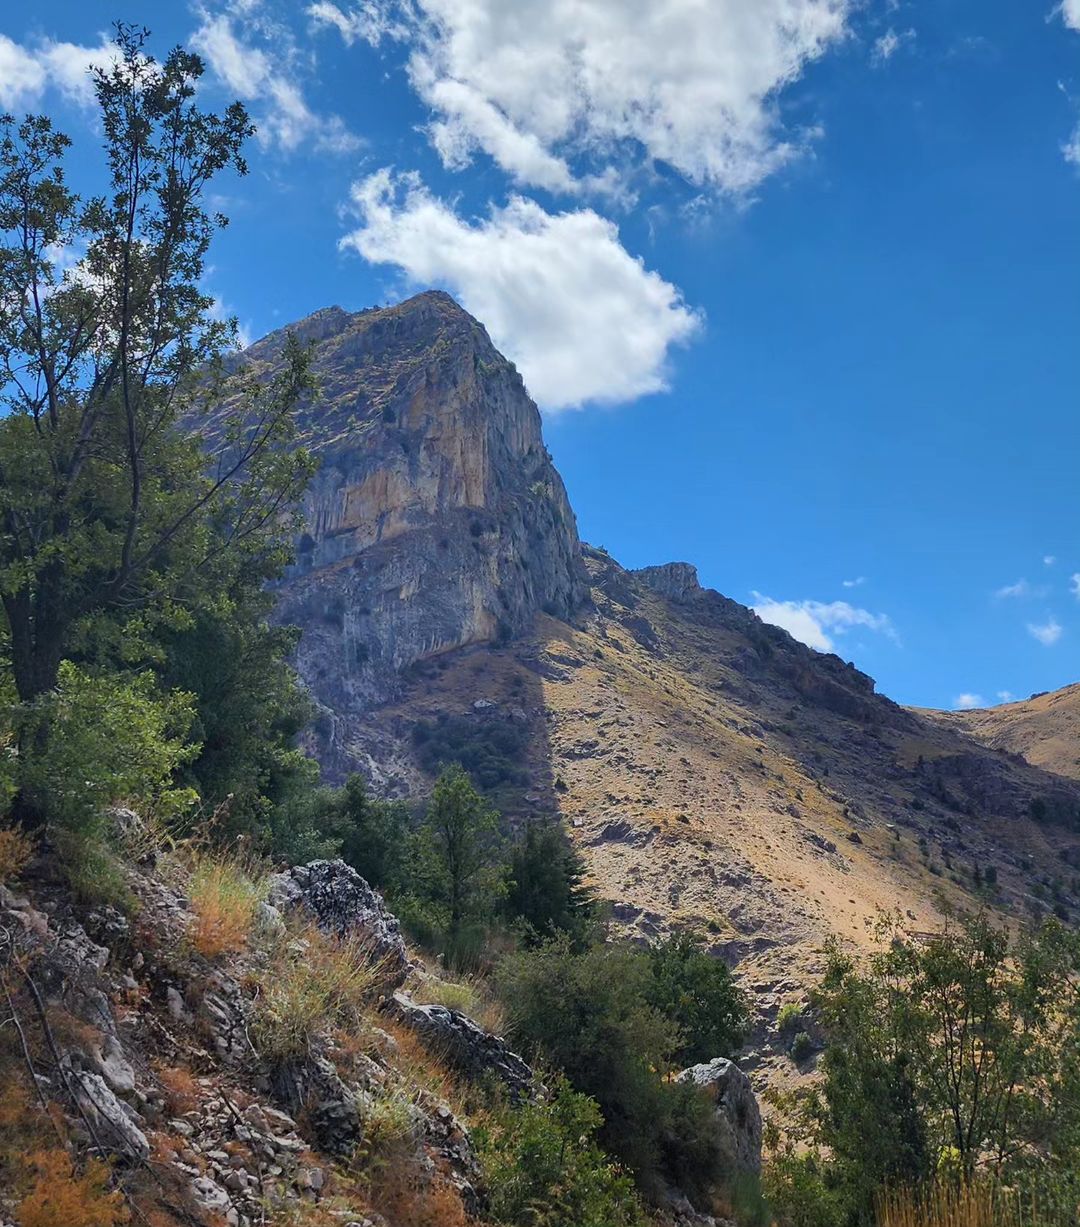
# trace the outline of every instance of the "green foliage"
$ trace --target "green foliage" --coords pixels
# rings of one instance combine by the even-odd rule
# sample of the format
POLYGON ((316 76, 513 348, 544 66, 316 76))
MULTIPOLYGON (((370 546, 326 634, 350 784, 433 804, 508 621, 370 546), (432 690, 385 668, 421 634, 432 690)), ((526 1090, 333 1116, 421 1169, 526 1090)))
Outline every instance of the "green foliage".
POLYGON ((199 751, 187 738, 193 716, 192 696, 178 690, 162 694, 152 673, 144 672, 129 676, 88 672, 65 660, 59 666, 57 687, 28 706, 22 714, 25 749, 20 761, 22 789, 58 824, 89 835, 99 826, 106 805, 127 800, 168 819, 198 800, 193 790, 172 786, 173 774, 199 751))
POLYGON ((524 835, 512 848, 509 859, 507 892, 503 902, 504 911, 511 921, 520 923, 526 942, 532 944, 561 932, 570 934, 578 941, 584 941, 595 922, 597 907, 591 892, 583 883, 585 868, 583 861, 558 825, 533 823, 527 827, 524 835))
POLYGON ((441 934, 445 951, 452 962, 461 964, 476 943, 470 930, 491 918, 503 886, 502 850, 496 811, 480 796, 460 766, 447 767, 438 778, 413 846, 414 892, 426 900, 441 934))
POLYGON ((443 713, 435 720, 417 722, 413 729, 412 738, 421 767, 430 774, 435 775, 448 765, 459 764, 472 778, 477 787, 486 792, 505 786, 525 786, 528 778, 523 766, 527 735, 521 726, 512 721, 452 716, 443 713))
POLYGON ((650 953, 653 977, 647 992, 648 1002, 677 1024, 681 1038, 674 1056, 679 1064, 686 1066, 733 1054, 744 1041, 749 1026, 745 1002, 726 965, 706 952, 700 941, 688 933, 677 934, 653 947, 650 953))
POLYGON ((788 1002, 781 1007, 777 1016, 777 1029, 781 1035, 787 1037, 792 1036, 802 1024, 804 1020, 803 1006, 794 1002, 788 1002))
POLYGON ((549 1102, 496 1110, 488 1124, 472 1132, 488 1187, 490 1216, 498 1223, 513 1227, 526 1223, 541 1227, 645 1227, 646 1220, 630 1179, 611 1163, 594 1139, 603 1120, 595 1101, 573 1090, 565 1078, 556 1079, 549 1102))
POLYGON ((814 1050, 814 1045, 811 1036, 805 1031, 799 1031, 793 1037, 790 1044, 789 1052, 793 1060, 800 1063, 808 1058, 814 1050))
POLYGON ((835 1183, 827 1180, 822 1162, 816 1155, 787 1153, 773 1157, 766 1165, 763 1175, 763 1191, 777 1222, 785 1227, 845 1227, 849 1221, 847 1201, 835 1183))
POLYGON ((392 895, 405 890, 408 876, 408 844, 411 826, 408 808, 403 802, 376 800, 369 795, 363 777, 351 775, 335 798, 337 814, 336 823, 341 839, 341 855, 372 885, 392 895))
MULTIPOLYGON (((1033 1180, 1049 1187, 1080 1165, 1080 1067, 1075 1040, 1080 1031, 1080 937, 1053 921, 1016 939, 984 914, 960 917, 932 938, 909 936, 897 922, 881 927, 882 948, 863 965, 834 947, 814 1005, 829 1042, 821 1062, 823 1081, 807 1102, 804 1123, 816 1178, 833 1202, 844 1207, 844 1223, 871 1224, 875 1199, 884 1187, 919 1186, 945 1169, 968 1181, 977 1169, 1018 1188, 1033 1180)), ((806 1175, 791 1167, 785 1197, 795 1198, 794 1175, 806 1175)), ((782 1222, 801 1222, 794 1209, 782 1222)))
MULTIPOLYGON (((206 641, 208 621, 230 620, 234 640, 247 615, 242 599, 226 610, 221 593, 254 592, 282 566, 292 525, 288 512, 312 470, 305 453, 291 450, 293 405, 311 389, 306 355, 291 345, 277 374, 261 382, 241 371, 230 375, 221 359, 236 342, 235 323, 215 320, 214 302, 202 289, 205 256, 220 219, 202 208, 203 193, 221 171, 246 171, 240 149, 253 128, 239 103, 217 116, 198 109, 196 87, 204 65, 179 47, 158 63, 148 54, 143 33, 120 24, 110 66, 92 71, 105 152, 101 195, 83 201, 65 184, 64 163, 70 143, 45 117, 0 118, 0 364, 4 371, 0 427, 0 601, 10 676, 23 711, 16 720, 22 752, 45 753, 53 731, 41 715, 66 703, 48 697, 61 679, 61 661, 115 673, 149 665, 169 671, 167 638, 190 632, 206 641), (191 426, 228 394, 231 412, 204 440, 191 426), (55 262, 57 251, 83 252, 78 264, 64 271, 55 262)), ((61 779, 34 783, 64 808, 66 822, 77 803, 61 779)), ((200 775, 226 786, 249 769, 217 769, 210 745, 200 775)), ((183 676, 196 653, 177 652, 169 685, 195 690, 183 676)), ((231 714, 214 718, 210 699, 198 706, 207 734, 220 731, 231 714)), ((30 796, 19 795, 20 816, 38 820, 30 796)), ((72 766, 70 728, 56 763, 72 766)))
POLYGON ((654 977, 648 954, 627 946, 596 945, 578 953, 567 934, 534 948, 509 955, 500 964, 495 977, 508 1020, 508 1032, 514 1042, 565 1073, 575 1087, 598 1100, 605 1120, 599 1136, 603 1145, 632 1170, 643 1189, 655 1192, 665 1178, 681 1178, 688 1194, 706 1190, 717 1177, 711 1109, 694 1086, 664 1081, 681 1041, 677 1025, 648 1001, 654 977), (679 1155, 689 1164, 683 1170, 679 1155))

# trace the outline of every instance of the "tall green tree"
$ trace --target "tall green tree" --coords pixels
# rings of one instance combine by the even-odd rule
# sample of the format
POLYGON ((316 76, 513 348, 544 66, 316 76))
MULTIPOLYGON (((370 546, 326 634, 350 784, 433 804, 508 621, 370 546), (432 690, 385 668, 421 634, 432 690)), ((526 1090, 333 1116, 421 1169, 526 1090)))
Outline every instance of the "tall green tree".
MULTIPOLYGON (((291 449, 293 405, 311 388, 305 353, 292 346, 277 376, 263 383, 228 372, 222 358, 236 342, 235 322, 219 320, 202 282, 204 262, 214 232, 227 221, 204 208, 204 190, 224 170, 246 173, 241 147, 254 129, 239 102, 217 115, 200 109, 195 91, 204 67, 198 57, 178 47, 159 63, 147 51, 145 30, 118 25, 114 63, 92 72, 105 148, 102 194, 84 199, 68 186, 63 165, 71 142, 45 116, 0 117, 0 390, 5 412, 0 424, 0 597, 14 689, 24 707, 55 687, 64 658, 118 667, 162 659, 160 631, 190 629, 223 567, 249 575, 256 586, 285 560, 289 510, 311 472, 308 457, 291 449), (200 440, 199 418, 223 398, 227 385, 233 410, 200 440)), ((33 734, 37 750, 49 731, 38 723, 33 734)))
POLYGON ((505 911, 510 920, 523 923, 526 941, 533 944, 561 932, 569 933, 577 940, 584 940, 595 921, 598 909, 591 890, 584 884, 585 864, 559 826, 553 823, 544 824, 532 823, 512 848, 509 861, 507 890, 503 902, 505 911))
POLYGON ((502 842, 499 836, 497 811, 476 791, 464 769, 455 765, 445 769, 437 780, 419 834, 419 865, 427 895, 444 909, 447 945, 452 948, 468 923, 491 917, 502 889, 504 876, 502 842))

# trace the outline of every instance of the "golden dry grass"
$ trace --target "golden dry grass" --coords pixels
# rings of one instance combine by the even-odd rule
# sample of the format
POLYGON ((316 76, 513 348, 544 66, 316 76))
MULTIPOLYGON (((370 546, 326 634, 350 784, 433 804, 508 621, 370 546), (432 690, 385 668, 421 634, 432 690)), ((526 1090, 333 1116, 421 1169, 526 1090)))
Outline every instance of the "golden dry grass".
POLYGON ((248 863, 239 857, 210 855, 199 853, 193 855, 189 893, 193 917, 188 936, 193 948, 207 958, 213 959, 243 949, 252 934, 258 905, 266 896, 265 876, 258 866, 248 863))

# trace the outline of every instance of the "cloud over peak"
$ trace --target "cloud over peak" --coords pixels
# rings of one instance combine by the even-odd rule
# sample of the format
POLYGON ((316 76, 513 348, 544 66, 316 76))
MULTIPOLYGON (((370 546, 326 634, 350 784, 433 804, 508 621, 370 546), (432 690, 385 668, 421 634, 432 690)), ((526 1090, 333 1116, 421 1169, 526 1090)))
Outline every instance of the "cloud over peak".
POLYGON ((830 652, 834 650, 833 635, 842 635, 855 627, 881 633, 898 642, 898 635, 889 617, 884 614, 876 614, 843 601, 823 602, 812 600, 796 600, 778 601, 755 591, 753 610, 764 622, 781 627, 799 641, 819 651, 830 652))
POLYGON ((463 218, 453 206, 435 197, 415 174, 397 174, 385 168, 354 184, 350 195, 359 223, 340 243, 373 263, 397 266, 411 285, 445 285, 485 324, 495 343, 517 364, 533 397, 548 411, 576 408, 586 403, 618 403, 666 388, 666 362, 670 347, 688 341, 700 327, 700 316, 684 303, 678 290, 622 247, 616 225, 588 208, 551 214, 534 201, 518 197, 476 219, 463 218))

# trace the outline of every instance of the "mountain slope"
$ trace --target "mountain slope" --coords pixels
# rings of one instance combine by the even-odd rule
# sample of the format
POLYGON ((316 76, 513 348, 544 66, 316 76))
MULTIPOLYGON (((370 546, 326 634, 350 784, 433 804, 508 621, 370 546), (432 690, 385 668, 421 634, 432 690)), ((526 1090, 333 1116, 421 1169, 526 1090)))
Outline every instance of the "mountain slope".
MULTIPOLYGON (((1080 810, 1080 785, 986 746, 954 724, 901 708, 875 692, 873 681, 836 657, 812 651, 733 601, 699 587, 693 568, 681 562, 628 573, 604 552, 581 546, 565 491, 542 443, 539 416, 512 366, 496 353, 481 326, 444 294, 423 294, 396 307, 349 315, 334 308, 303 320, 296 330, 311 341, 325 396, 302 413, 302 434, 324 463, 307 501, 298 563, 280 587, 280 616, 303 627, 298 666, 323 710, 314 748, 333 777, 360 768, 385 794, 422 795, 442 759, 466 758, 511 824, 557 816, 586 855, 594 880, 627 932, 644 938, 683 924, 709 935, 716 953, 739 965, 765 1020, 814 975, 826 937, 863 942, 880 911, 899 909, 923 929, 939 924, 941 902, 971 904, 989 879, 1001 907, 1072 915, 1079 902, 1071 864, 1080 865, 1080 841, 1069 825, 1080 810)), ((271 365, 284 334, 274 334, 248 351, 248 361, 271 365)))
POLYGON ((1028 699, 995 707, 962 712, 930 713, 935 720, 969 734, 991 746, 1021 755, 1029 762, 1063 776, 1080 779, 1080 684, 1074 684, 1055 691, 1034 695, 1028 699))

